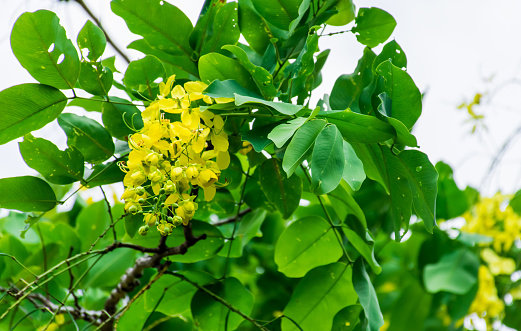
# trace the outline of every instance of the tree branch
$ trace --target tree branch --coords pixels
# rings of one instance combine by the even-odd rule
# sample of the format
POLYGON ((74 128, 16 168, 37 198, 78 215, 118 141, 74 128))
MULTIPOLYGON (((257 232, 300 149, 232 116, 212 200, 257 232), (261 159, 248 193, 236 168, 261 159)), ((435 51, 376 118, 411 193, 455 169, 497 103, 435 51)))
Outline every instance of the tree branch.
POLYGON ((212 223, 213 226, 221 226, 226 224, 233 223, 236 221, 240 221, 244 215, 248 214, 248 213, 252 212, 252 209, 248 207, 248 208, 241 210, 237 215, 227 218, 215 223, 212 223))

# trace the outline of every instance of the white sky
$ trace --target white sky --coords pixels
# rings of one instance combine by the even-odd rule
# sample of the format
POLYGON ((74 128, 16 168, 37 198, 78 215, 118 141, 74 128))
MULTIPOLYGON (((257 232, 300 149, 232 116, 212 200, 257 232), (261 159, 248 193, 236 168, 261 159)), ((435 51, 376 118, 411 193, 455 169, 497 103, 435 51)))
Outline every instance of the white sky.
MULTIPOLYGON (((408 71, 422 92, 426 92, 423 113, 414 131, 423 152, 427 153, 433 163, 442 160, 450 164, 455 170, 455 177, 460 187, 468 185, 483 189, 485 194, 494 194, 499 188, 506 193, 515 192, 521 185, 520 158, 518 154, 521 144, 517 143, 511 145, 500 166, 486 182, 482 184, 484 176, 495 154, 507 138, 521 123, 521 114, 516 97, 521 91, 521 83, 507 84, 520 76, 521 62, 519 33, 521 29, 521 1, 511 0, 490 1, 476 0, 444 0, 436 1, 414 0, 387 1, 379 0, 354 0, 357 7, 379 7, 389 12, 396 18, 398 25, 392 36, 403 47, 408 59, 408 71), (455 108, 464 100, 470 101, 476 92, 487 93, 483 101, 487 104, 475 108, 476 112, 485 114, 488 131, 470 136, 471 125, 465 122, 468 118, 466 112, 455 108)), ((20 13, 46 8, 57 13, 71 40, 75 43, 77 34, 88 18, 78 4, 53 0, 0 0, 0 83, 0 90, 17 84, 35 81, 20 65, 10 50, 9 37, 12 26, 20 13)), ((351 73, 362 54, 362 48, 351 33, 321 38, 320 43, 321 50, 331 48, 332 52, 323 72, 323 82, 315 95, 329 94, 337 77, 341 74, 351 73)), ((112 38, 123 49, 136 37, 131 34, 122 20, 110 12, 109 0, 85 0, 87 4, 102 22, 112 38)), ((0 145, 0 178, 34 173, 23 161, 18 151, 17 142, 0 145)), ((180 7, 194 23, 203 0, 172 0, 168 2, 180 7)), ((42 137, 51 134, 53 142, 64 149, 66 139, 60 128, 54 124, 34 135, 42 137)), ((132 59, 143 57, 138 52, 126 50, 132 59)), ((121 61, 116 63, 120 71, 124 71, 125 63, 121 61)), ((106 57, 114 55, 114 50, 107 46, 106 57)), ((374 51, 379 52, 382 47, 377 47, 374 51)))

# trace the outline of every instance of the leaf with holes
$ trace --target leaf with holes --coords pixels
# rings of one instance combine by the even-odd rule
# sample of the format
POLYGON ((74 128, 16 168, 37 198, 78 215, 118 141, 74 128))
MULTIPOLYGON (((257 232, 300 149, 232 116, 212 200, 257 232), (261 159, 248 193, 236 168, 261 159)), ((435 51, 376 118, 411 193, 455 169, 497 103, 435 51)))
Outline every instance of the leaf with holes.
POLYGON ((68 113, 63 113, 58 118, 58 123, 67 135, 67 142, 68 146, 75 146, 83 155, 86 162, 93 163, 99 163, 104 161, 114 154, 115 147, 111 137, 107 130, 96 121, 86 117, 68 113))
POLYGON ((65 30, 59 23, 59 19, 54 12, 44 10, 40 10, 32 13, 28 12, 21 15, 14 24, 11 36, 11 46, 14 54, 22 66, 38 81, 43 84, 50 85, 60 89, 72 89, 75 85, 80 73, 80 65, 78 55, 74 46, 71 41, 67 38, 65 30))
POLYGON ((81 62, 81 71, 79 79, 79 83, 82 89, 91 94, 99 96, 107 96, 112 86, 113 80, 113 73, 108 67, 104 67, 100 62, 96 63, 88 62, 81 62))
POLYGON ((77 43, 81 53, 84 58, 91 62, 96 61, 102 56, 105 50, 106 45, 107 41, 105 35, 102 30, 89 20, 88 20, 80 31, 77 38, 77 43))
POLYGON ((355 17, 356 26, 351 29, 352 33, 354 33, 359 42, 372 48, 386 41, 390 36, 396 26, 396 22, 392 15, 381 9, 374 7, 369 8, 360 8, 356 18, 355 17))

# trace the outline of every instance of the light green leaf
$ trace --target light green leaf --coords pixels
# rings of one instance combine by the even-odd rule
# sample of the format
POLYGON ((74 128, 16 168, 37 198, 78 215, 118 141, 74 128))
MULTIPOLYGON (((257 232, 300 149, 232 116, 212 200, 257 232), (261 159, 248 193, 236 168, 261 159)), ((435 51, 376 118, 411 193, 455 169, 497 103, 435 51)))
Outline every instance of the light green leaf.
POLYGON ((274 258, 280 272, 284 273, 288 277, 294 277, 296 278, 305 276, 308 271, 318 266, 324 265, 338 261, 342 255, 343 251, 330 224, 325 219, 315 216, 310 216, 298 220, 294 222, 280 235, 275 248, 275 254, 274 258))
POLYGON ((417 150, 405 150, 398 155, 409 177, 409 181, 413 197, 413 203, 417 216, 422 219, 427 230, 432 233, 435 222, 435 210, 437 191, 438 174, 435 168, 429 160, 427 155, 417 150))
POLYGON ((312 0, 302 0, 298 9, 298 17, 292 20, 289 27, 289 35, 293 34, 293 32, 300 26, 298 25, 302 25, 306 22, 302 22, 302 24, 300 24, 302 20, 302 19, 310 7, 311 1, 312 0))
POLYGON ((355 19, 355 7, 352 0, 338 0, 336 6, 337 11, 338 9, 338 13, 332 16, 331 18, 327 20, 327 25, 338 26, 343 26, 349 23, 355 19))
POLYGON ((238 228, 233 240, 227 241, 219 253, 220 256, 235 258, 242 257, 244 248, 254 237, 262 237, 261 227, 266 217, 267 211, 263 209, 259 208, 243 217, 240 221, 239 228, 238 228), (230 250, 230 245, 232 246, 230 250))
POLYGON ((282 124, 281 124, 276 127, 268 134, 268 138, 272 140, 278 148, 282 147, 293 135, 297 129, 298 130, 306 121, 306 118, 302 117, 298 117, 287 122, 282 124))
POLYGON ((356 26, 351 29, 351 30, 356 36, 359 42, 372 48, 386 41, 390 36, 396 26, 396 22, 392 15, 381 9, 374 7, 369 8, 360 8, 357 17, 355 18, 356 26))
POLYGON ((384 322, 383 316, 381 311, 376 293, 372 283, 365 269, 363 259, 359 259, 354 263, 353 270, 353 284, 356 292, 360 300, 360 303, 364 309, 365 315, 369 323, 368 330, 371 331, 379 331, 384 322))
POLYGON ((290 103, 286 103, 269 101, 264 100, 246 96, 235 94, 235 105, 240 106, 244 104, 261 104, 269 107, 284 115, 294 115, 304 107, 303 105, 295 105, 290 103))
POLYGON ((359 314, 363 311, 363 307, 359 304, 355 304, 347 307, 343 309, 336 314, 334 318, 333 324, 332 331, 351 331, 355 329, 359 322, 359 314))
POLYGON ((83 155, 86 162, 93 163, 100 163, 112 156, 114 152, 115 148, 112 138, 108 132, 96 121, 86 117, 68 113, 63 113, 58 118, 58 123, 66 134, 68 139, 67 142, 68 146, 75 146, 83 155))
POLYGON ((166 81, 166 73, 162 63, 159 59, 151 55, 147 55, 142 59, 131 62, 126 70, 124 78, 124 83, 127 87, 139 92, 146 96, 149 100, 154 100, 158 92, 158 83, 153 82, 160 78, 166 81))
MULTIPOLYGON (((352 271, 351 267, 342 263, 334 263, 324 266, 315 268, 308 273, 299 283, 295 289, 291 298, 284 311, 284 315, 288 316, 292 319, 304 330, 331 330, 333 323, 334 316, 344 307, 355 304, 358 298, 352 283, 352 271)), ((289 319, 283 319, 282 324, 282 331, 295 331, 299 330, 289 319)))
POLYGON ((317 137, 311 160, 311 171, 312 179, 311 188, 313 192, 318 195, 325 194, 335 189, 342 179, 345 162, 343 148, 343 141, 342 136, 335 125, 329 125, 322 130, 317 137))
MULTIPOLYGON (((218 331, 233 330, 237 329, 244 320, 241 316, 231 311, 225 306, 218 302, 202 290, 198 290, 193 297, 191 304, 191 309, 194 321, 201 330, 211 330, 218 331)), ((254 299, 252 294, 242 285, 240 281, 235 278, 227 278, 215 284, 205 286, 207 289, 225 300, 246 315, 250 315, 253 308, 253 303, 254 299)))
POLYGON ((227 45, 222 48, 229 51, 236 56, 238 61, 250 74, 264 98, 270 100, 274 98, 277 94, 277 90, 273 83, 273 78, 271 74, 265 69, 263 67, 254 65, 250 60, 247 55, 245 51, 239 47, 234 45, 227 45))
POLYGON ((382 63, 388 60, 397 67, 403 69, 407 67, 407 59, 405 53, 398 43, 394 40, 392 40, 385 44, 381 52, 376 58, 373 63, 373 71, 376 72, 377 67, 382 63))
POLYGON ((383 119, 387 121, 395 130, 397 135, 395 142, 407 146, 414 147, 418 147, 416 137, 412 135, 410 131, 401 121, 397 119, 392 117, 393 111, 393 102, 385 92, 378 95, 382 103, 378 106, 378 110, 381 115, 383 115, 383 119))
POLYGON ((343 140, 343 148, 345 164, 343 170, 342 178, 348 183, 351 188, 355 191, 359 190, 362 184, 366 177, 364 170, 362 161, 359 159, 351 145, 347 142, 343 140))
POLYGON ((92 62, 96 61, 102 56, 106 46, 106 39, 105 35, 101 29, 95 25, 92 21, 88 20, 80 31, 77 38, 77 43, 81 53, 86 60, 92 62))
POLYGON ((243 68, 239 62, 235 60, 218 53, 210 53, 201 57, 199 61, 199 75, 204 83, 209 84, 215 80, 225 81, 228 80, 234 80, 246 89, 254 92, 258 90, 256 84, 248 71, 244 68, 243 68))
POLYGON ((478 257, 473 253, 466 249, 459 249, 443 256, 437 263, 426 265, 424 270, 423 277, 424 283, 426 288, 429 293, 435 293, 443 291, 461 295, 467 293, 477 281, 478 271, 480 264, 478 257))
POLYGON ((391 310, 390 326, 387 331, 406 331, 415 330, 420 325, 424 325, 427 318, 430 314, 431 303, 433 300, 432 294, 426 293, 422 286, 418 282, 418 280, 412 280, 408 286, 404 286, 401 296, 396 300, 391 310))
POLYGON ((332 111, 320 112, 317 117, 326 119, 330 123, 335 124, 345 140, 349 142, 354 142, 373 143, 382 142, 395 136, 395 131, 392 126, 380 120, 373 116, 365 115, 346 110, 347 111, 332 111))
POLYGON ((58 117, 66 105, 67 99, 65 95, 57 89, 50 86, 37 84, 21 84, 6 89, 0 92, 0 131, 0 144, 4 144, 14 139, 22 136, 32 131, 40 129, 58 117))
POLYGON ((121 171, 116 161, 103 164, 96 164, 93 168, 92 173, 88 176, 86 180, 87 184, 86 187, 90 188, 102 185, 112 184, 113 183, 122 182, 124 177, 125 173, 121 171))
POLYGON ((82 89, 91 94, 101 96, 107 96, 112 86, 113 80, 113 73, 108 67, 104 67, 101 63, 81 62, 81 71, 79 79, 79 83, 82 89))
POLYGON ((298 129, 288 146, 285 153, 282 165, 284 170, 288 176, 291 176, 304 160, 308 154, 310 154, 315 143, 315 140, 327 123, 323 120, 313 120, 306 123, 298 129))
POLYGON ((203 93, 213 98, 234 98, 236 94, 258 98, 262 98, 258 94, 246 89, 240 85, 237 81, 233 80, 225 80, 223 81, 215 79, 205 90, 203 93))
POLYGON ((142 128, 143 128, 143 122, 140 111, 136 106, 132 105, 130 101, 112 96, 109 100, 115 103, 107 102, 103 104, 103 110, 102 117, 103 123, 108 132, 114 137, 123 140, 129 135, 142 128))
POLYGON ((93 97, 88 99, 80 98, 75 98, 71 99, 67 105, 69 108, 69 106, 73 106, 80 107, 89 112, 102 112, 102 105, 105 101, 102 97, 96 96, 93 97))
POLYGON ((421 114, 422 106, 421 101, 422 98, 419 90, 412 79, 407 72, 397 67, 388 60, 377 66, 377 73, 383 77, 385 91, 392 101, 392 113, 390 116, 402 122, 410 130, 421 114))
POLYGON ((276 206, 283 216, 285 218, 290 217, 296 209, 298 207, 302 193, 302 182, 299 176, 294 175, 288 178, 283 170, 280 160, 274 158, 266 160, 261 166, 260 175, 261 188, 269 201, 276 206))
POLYGON ((72 89, 75 85, 80 73, 80 65, 78 55, 71 41, 67 38, 65 30, 59 23, 59 19, 54 12, 44 10, 40 10, 32 13, 28 12, 21 15, 14 24, 11 35, 11 46, 14 54, 22 66, 38 81, 43 84, 50 85, 60 89, 72 89))
POLYGON ((262 17, 279 29, 288 30, 291 22, 299 17, 299 13, 298 10, 302 1, 303 0, 252 0, 253 4, 262 17))
MULTIPOLYGON (((106 254, 90 269, 88 274, 82 281, 81 287, 86 288, 93 288, 97 287, 106 288, 110 288, 116 286, 119 282, 121 277, 125 272, 125 270, 133 266, 136 252, 132 250, 128 250, 118 249, 106 254)), ((88 261, 90 266, 97 259, 92 259, 88 261)))
POLYGON ((64 151, 59 150, 52 142, 41 138, 36 138, 30 134, 24 136, 24 141, 19 143, 20 152, 28 166, 36 170, 50 182, 56 184, 64 185, 83 180, 84 165, 83 156, 74 146, 64 151))
POLYGON ((0 178, 0 208, 13 209, 25 212, 38 211, 47 211, 53 209, 57 203, 55 194, 49 184, 40 178, 29 176, 22 176, 20 177, 0 178))
POLYGON ((436 199, 436 217, 442 219, 451 219, 459 216, 465 212, 469 207, 469 203, 465 194, 462 190, 459 189, 453 178, 453 172, 450 166, 440 161, 436 165, 435 167, 439 175, 438 184, 438 193, 436 199))

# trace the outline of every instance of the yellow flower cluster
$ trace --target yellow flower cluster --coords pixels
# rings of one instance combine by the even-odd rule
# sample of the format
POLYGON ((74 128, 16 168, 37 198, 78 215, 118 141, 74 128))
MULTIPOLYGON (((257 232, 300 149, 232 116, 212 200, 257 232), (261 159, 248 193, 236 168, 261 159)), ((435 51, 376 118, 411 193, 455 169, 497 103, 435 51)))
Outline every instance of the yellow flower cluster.
POLYGON ((510 275, 516 270, 516 266, 515 261, 511 258, 507 258, 499 256, 492 250, 490 248, 486 248, 482 250, 481 255, 482 259, 488 264, 490 270, 493 275, 510 275))
POLYGON ((216 187, 221 171, 228 167, 230 160, 228 149, 228 137, 223 129, 224 123, 222 117, 207 110, 201 110, 199 106, 232 101, 228 99, 213 99, 202 93, 208 85, 201 82, 188 82, 183 85, 174 85, 175 75, 159 85, 160 95, 142 113, 144 128, 128 137, 131 150, 127 163, 119 165, 126 174, 124 180, 125 190, 121 198, 125 203, 125 210, 132 213, 143 213, 145 225, 139 229, 140 234, 145 235, 151 226, 156 226, 161 235, 169 235, 177 224, 188 225, 198 207, 194 201, 197 196, 195 188, 202 188, 206 202, 212 200, 216 193, 216 187), (165 117, 165 113, 180 114, 180 121, 171 121, 165 117))
POLYGON ((490 320, 501 316, 504 311, 504 305, 503 301, 499 299, 493 276, 487 267, 482 264, 479 269, 478 278, 479 285, 478 286, 478 291, 475 298, 470 307, 469 313, 477 313, 478 316, 485 319, 489 325, 490 320))
POLYGON ((462 229, 462 231, 480 234, 493 237, 493 248, 498 252, 508 252, 516 239, 521 239, 521 219, 513 210, 509 205, 502 209, 503 204, 507 202, 507 197, 497 193, 493 198, 482 198, 474 207, 472 211, 466 213, 462 216, 466 219, 467 223, 462 229))

